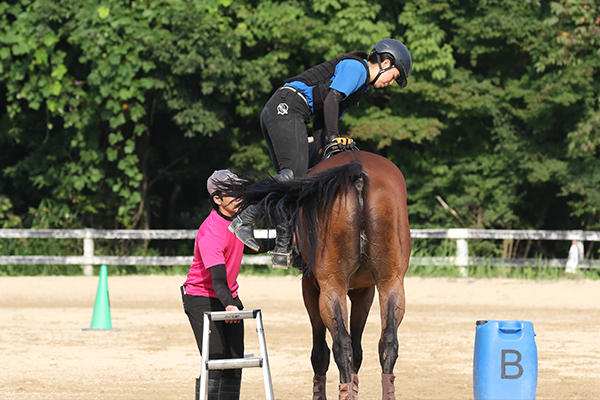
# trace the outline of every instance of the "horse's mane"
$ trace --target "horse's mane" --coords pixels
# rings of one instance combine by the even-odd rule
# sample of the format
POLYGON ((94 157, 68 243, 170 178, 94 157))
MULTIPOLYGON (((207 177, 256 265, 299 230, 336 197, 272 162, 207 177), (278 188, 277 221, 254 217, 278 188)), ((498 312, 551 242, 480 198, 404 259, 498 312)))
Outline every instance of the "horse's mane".
POLYGON ((359 163, 355 162, 328 169, 313 175, 284 182, 279 182, 271 177, 257 181, 245 180, 238 182, 219 183, 218 188, 224 195, 231 196, 241 201, 240 210, 252 204, 258 204, 264 218, 271 226, 284 221, 288 221, 292 224, 294 231, 299 225, 304 233, 302 237, 303 243, 298 243, 299 249, 304 244, 308 244, 309 253, 306 273, 312 270, 316 256, 318 234, 320 229, 327 230, 331 210, 334 202, 338 195, 348 190, 361 175, 363 166, 359 163))

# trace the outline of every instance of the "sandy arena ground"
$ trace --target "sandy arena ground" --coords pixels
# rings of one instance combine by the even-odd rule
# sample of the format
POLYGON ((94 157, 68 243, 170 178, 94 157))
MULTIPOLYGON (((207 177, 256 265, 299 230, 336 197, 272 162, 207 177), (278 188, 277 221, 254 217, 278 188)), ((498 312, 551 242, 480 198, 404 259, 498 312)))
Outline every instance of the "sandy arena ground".
MULTIPOLYGON (((108 281, 113 325, 119 332, 98 332, 82 331, 91 321, 98 277, 0 277, 0 399, 193 399, 194 381, 199 372, 200 359, 189 323, 182 309, 179 288, 184 276, 139 276, 111 277, 110 268, 108 281)), ((397 399, 472 399, 472 363, 476 319, 520 319, 534 321, 539 364, 538 399, 600 399, 600 282, 567 280, 534 282, 529 281, 410 278, 406 280, 407 308, 405 318, 399 329, 400 353, 395 369, 397 399)), ((242 298, 247 308, 262 308, 275 395, 277 399, 310 399, 312 372, 309 359, 311 347, 310 324, 303 306, 299 277, 269 277, 241 276, 240 281, 242 298)), ((379 333, 379 308, 376 300, 368 320, 363 342, 365 357, 360 373, 360 396, 363 400, 380 398, 380 369, 377 352, 379 333)), ((261 369, 246 369, 243 376, 242 400, 265 399, 261 369)), ((254 321, 246 321, 246 353, 259 354, 254 321)), ((328 398, 336 399, 338 373, 332 358, 328 379, 328 398)))

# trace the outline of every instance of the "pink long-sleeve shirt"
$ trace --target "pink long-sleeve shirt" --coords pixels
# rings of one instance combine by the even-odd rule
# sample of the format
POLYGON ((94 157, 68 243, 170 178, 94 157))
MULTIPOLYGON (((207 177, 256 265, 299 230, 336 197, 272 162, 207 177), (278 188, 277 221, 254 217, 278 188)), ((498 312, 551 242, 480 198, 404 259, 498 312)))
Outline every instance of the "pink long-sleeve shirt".
POLYGON ((233 297, 237 297, 238 286, 237 279, 240 270, 244 247, 243 243, 232 233, 227 229, 231 222, 213 210, 201 225, 196 236, 194 250, 194 259, 184 284, 188 295, 218 298, 213 288, 209 267, 225 263, 227 274, 227 281, 233 297))

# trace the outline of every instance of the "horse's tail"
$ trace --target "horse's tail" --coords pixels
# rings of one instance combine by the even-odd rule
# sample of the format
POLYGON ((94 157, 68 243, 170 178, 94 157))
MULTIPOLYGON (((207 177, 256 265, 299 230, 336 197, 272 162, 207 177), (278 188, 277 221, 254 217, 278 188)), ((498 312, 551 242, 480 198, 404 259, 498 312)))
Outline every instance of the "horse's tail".
MULTIPOLYGON (((357 162, 351 163, 328 169, 308 178, 307 184, 303 189, 294 210, 293 219, 295 226, 298 226, 301 233, 297 247, 307 249, 309 254, 305 254, 307 265, 306 272, 312 271, 315 262, 320 230, 327 232, 334 203, 340 196, 350 192, 358 194, 358 204, 362 206, 364 199, 364 186, 369 182, 361 164, 357 162)), ((364 220, 361 215, 360 221, 364 220)))
POLYGON ((363 203, 364 194, 362 189, 366 183, 366 175, 361 164, 357 162, 352 162, 341 166, 330 168, 316 174, 283 182, 279 182, 272 178, 254 182, 229 183, 220 186, 221 192, 239 199, 241 208, 254 204, 258 204, 264 217, 273 225, 283 220, 290 221, 295 228, 300 226, 303 233, 302 241, 298 246, 307 245, 310 252, 308 266, 311 270, 315 259, 319 229, 327 229, 331 211, 336 198, 342 193, 352 190, 359 193, 359 204, 363 203))

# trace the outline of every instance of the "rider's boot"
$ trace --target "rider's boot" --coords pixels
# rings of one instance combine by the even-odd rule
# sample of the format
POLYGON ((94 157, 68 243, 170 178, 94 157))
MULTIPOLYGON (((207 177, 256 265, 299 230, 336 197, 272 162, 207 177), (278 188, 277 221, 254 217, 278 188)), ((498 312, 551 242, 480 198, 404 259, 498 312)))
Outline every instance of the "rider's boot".
MULTIPOLYGON (((293 237, 291 224, 287 221, 285 221, 276 226, 276 234, 275 247, 270 253, 272 257, 272 264, 273 268, 287 269, 292 263, 292 243, 293 237)), ((281 183, 294 179, 294 172, 288 168, 284 168, 277 175, 273 177, 276 181, 281 183)))
POLYGON ((259 216, 259 205, 251 205, 247 207, 236 216, 231 223, 228 228, 236 237, 248 247, 254 251, 258 251, 260 247, 254 236, 254 226, 259 216))
POLYGON ((289 168, 285 168, 278 172, 279 173, 273 177, 274 180, 281 183, 291 180, 294 178, 294 172, 289 168))
MULTIPOLYGON (((236 216, 228 227, 231 232, 235 234, 238 239, 243 242, 246 246, 255 251, 259 251, 260 246, 254 236, 254 226, 260 215, 259 205, 250 205, 236 216)), ((280 173, 273 178, 279 182, 284 182, 293 178, 294 175, 292 170, 287 168, 280 171, 280 173)))
POLYGON ((270 253, 272 258, 272 264, 273 268, 286 269, 292 265, 292 243, 293 237, 291 224, 286 221, 276 226, 276 235, 275 246, 270 253))

